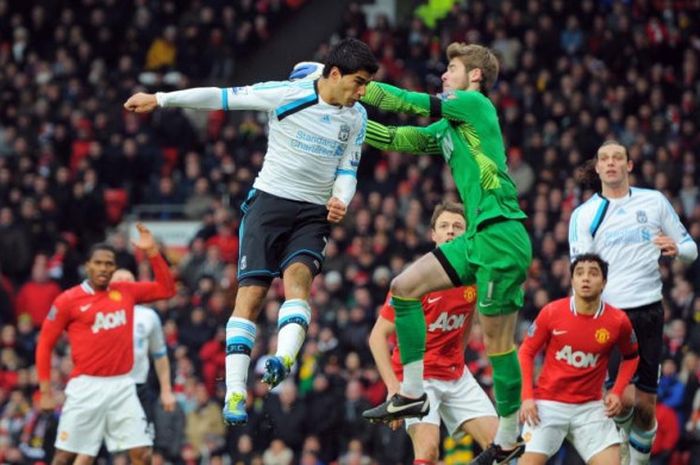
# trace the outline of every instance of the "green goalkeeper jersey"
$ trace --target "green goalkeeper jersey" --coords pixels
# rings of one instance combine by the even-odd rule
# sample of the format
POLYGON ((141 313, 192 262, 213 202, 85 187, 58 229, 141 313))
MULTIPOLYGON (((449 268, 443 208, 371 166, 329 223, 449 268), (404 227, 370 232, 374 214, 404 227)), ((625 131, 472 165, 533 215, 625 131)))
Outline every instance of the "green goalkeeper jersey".
POLYGON ((519 207, 516 187, 507 172, 505 150, 495 107, 489 99, 478 91, 457 91, 443 100, 424 93, 406 91, 386 84, 373 82, 369 84, 362 102, 387 111, 407 113, 422 116, 434 116, 442 119, 426 127, 407 126, 399 127, 387 127, 373 121, 368 122, 365 141, 372 146, 384 150, 392 150, 418 154, 441 154, 449 165, 458 191, 465 205, 465 216, 468 222, 467 235, 473 235, 481 223, 496 218, 522 219, 527 217, 519 207))

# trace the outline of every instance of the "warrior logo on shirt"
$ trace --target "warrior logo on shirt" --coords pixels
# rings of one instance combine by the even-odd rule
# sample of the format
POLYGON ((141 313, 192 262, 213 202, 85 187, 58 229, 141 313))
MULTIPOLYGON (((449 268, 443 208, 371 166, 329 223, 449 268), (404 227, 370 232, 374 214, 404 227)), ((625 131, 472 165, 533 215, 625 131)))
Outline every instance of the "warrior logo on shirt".
POLYGON ((601 329, 596 330, 595 335, 594 337, 599 344, 605 344, 610 338, 610 333, 607 329, 603 328, 599 328, 601 329))

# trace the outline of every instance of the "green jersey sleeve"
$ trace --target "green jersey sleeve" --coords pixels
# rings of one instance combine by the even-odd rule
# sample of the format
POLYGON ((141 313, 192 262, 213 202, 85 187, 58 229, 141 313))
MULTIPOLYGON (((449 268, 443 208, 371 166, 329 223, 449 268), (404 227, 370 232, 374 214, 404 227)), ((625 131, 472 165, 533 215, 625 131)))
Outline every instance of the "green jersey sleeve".
POLYGON ((367 122, 365 142, 371 146, 383 150, 396 151, 414 154, 419 154, 440 155, 441 151, 436 139, 430 130, 430 126, 426 127, 403 126, 399 127, 386 126, 371 120, 367 122))
POLYGON ((488 105, 488 98, 477 91, 458 91, 450 93, 441 98, 424 93, 404 90, 384 83, 370 82, 367 86, 367 91, 360 101, 386 111, 411 114, 421 116, 430 116, 444 118, 453 121, 467 121, 478 116, 488 105))

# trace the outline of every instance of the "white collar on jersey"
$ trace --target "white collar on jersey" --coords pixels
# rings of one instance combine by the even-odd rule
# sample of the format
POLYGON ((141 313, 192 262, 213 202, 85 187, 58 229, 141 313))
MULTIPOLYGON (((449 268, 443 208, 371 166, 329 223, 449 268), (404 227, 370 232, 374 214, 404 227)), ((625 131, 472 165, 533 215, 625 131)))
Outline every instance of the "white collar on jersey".
MULTIPOLYGON (((593 316, 594 320, 598 318, 603 314, 604 310, 605 304, 601 298, 600 303, 598 308, 593 316)), ((575 304, 575 300, 574 296, 570 296, 570 308, 571 312, 575 315, 578 315, 578 312, 576 311, 575 304)))
POLYGON ((89 283, 89 281, 88 280, 84 280, 80 285, 84 292, 85 292, 88 294, 94 295, 95 293, 95 291, 89 283))

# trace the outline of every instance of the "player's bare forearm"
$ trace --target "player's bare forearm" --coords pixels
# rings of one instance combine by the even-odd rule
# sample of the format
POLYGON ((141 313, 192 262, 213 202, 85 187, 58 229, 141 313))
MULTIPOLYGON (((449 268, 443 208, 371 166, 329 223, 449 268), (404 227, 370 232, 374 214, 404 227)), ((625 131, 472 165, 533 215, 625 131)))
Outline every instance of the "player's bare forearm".
POLYGON ((435 139, 422 131, 422 128, 411 126, 406 126, 396 127, 383 125, 375 121, 369 120, 367 124, 365 142, 369 145, 384 151, 395 151, 417 155, 438 155, 442 153, 435 139))
POLYGON ((154 366, 160 386, 160 396, 163 407, 166 412, 170 412, 174 410, 176 401, 172 391, 170 368, 170 364, 167 355, 160 356, 154 360, 154 366))
POLYGON ((371 352, 380 375, 390 393, 398 392, 400 386, 400 382, 391 367, 390 350, 387 341, 387 337, 392 333, 391 329, 394 325, 381 317, 376 323, 370 334, 369 340, 369 344, 371 352))
POLYGON ((154 360, 154 367, 159 383, 161 391, 172 392, 171 376, 170 365, 167 355, 162 355, 164 356, 159 357, 154 360))
POLYGON ((366 93, 361 99, 362 102, 386 111, 401 113, 405 113, 420 116, 427 116, 431 115, 431 106, 434 111, 436 104, 439 111, 440 100, 426 93, 412 92, 385 83, 371 82, 367 85, 366 93))

